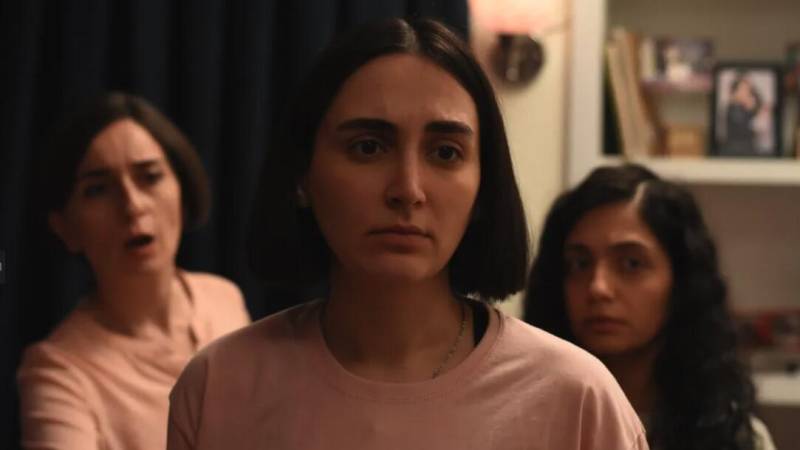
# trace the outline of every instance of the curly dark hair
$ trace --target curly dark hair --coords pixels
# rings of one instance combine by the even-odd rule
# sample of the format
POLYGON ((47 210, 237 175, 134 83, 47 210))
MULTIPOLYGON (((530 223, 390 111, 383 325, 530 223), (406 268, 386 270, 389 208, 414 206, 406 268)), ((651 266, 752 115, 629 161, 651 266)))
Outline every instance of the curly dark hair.
POLYGON ((748 372, 737 358, 735 326, 727 307, 727 289, 719 271, 716 248, 693 196, 684 188, 661 179, 648 169, 636 164, 596 168, 581 184, 558 197, 547 216, 530 276, 525 305, 525 321, 577 344, 567 317, 563 284, 565 273, 563 250, 566 238, 579 220, 589 211, 606 204, 630 201, 640 192, 639 214, 668 254, 673 274, 667 319, 660 335, 664 343, 655 361, 654 374, 659 396, 648 426, 648 439, 651 446, 666 450, 714 449, 719 450, 744 450, 754 448, 754 436, 750 421, 754 408, 754 388, 748 372))

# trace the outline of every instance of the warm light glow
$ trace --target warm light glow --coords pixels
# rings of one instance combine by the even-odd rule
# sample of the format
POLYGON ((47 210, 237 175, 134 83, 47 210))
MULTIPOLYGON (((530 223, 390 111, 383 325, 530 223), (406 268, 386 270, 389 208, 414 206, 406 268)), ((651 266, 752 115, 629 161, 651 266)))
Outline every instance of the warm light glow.
POLYGON ((561 0, 469 0, 469 5, 472 17, 480 27, 489 31, 500 34, 533 34, 553 24, 556 11, 556 5, 561 0))

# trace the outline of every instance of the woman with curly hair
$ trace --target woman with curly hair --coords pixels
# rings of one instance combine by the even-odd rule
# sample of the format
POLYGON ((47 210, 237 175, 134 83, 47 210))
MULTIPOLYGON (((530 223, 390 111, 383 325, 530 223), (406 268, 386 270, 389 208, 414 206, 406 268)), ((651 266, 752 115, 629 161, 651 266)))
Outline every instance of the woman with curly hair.
POLYGON ((713 449, 718 450, 774 449, 766 427, 754 417, 754 388, 747 372, 737 359, 734 325, 727 308, 726 286, 719 272, 716 249, 695 200, 687 190, 663 180, 644 167, 629 163, 618 167, 602 167, 594 170, 580 185, 558 197, 547 217, 529 281, 525 310, 525 321, 583 347, 599 358, 615 376, 647 428, 650 447, 659 450, 713 449))

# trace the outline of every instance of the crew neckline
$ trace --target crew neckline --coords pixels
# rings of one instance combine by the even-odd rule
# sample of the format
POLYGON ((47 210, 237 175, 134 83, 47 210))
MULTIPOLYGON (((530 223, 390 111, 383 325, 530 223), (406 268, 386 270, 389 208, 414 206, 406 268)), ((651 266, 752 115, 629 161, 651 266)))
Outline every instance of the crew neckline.
MULTIPOLYGON (((103 334, 105 339, 127 348, 142 349, 142 343, 149 342, 155 345, 162 345, 166 340, 144 339, 120 333, 109 328, 95 318, 92 312, 88 310, 88 296, 84 296, 79 305, 74 312, 79 320, 89 324, 95 330, 103 334)), ((185 319, 181 322, 185 323, 195 347, 198 347, 201 335, 198 320, 198 307, 195 287, 185 271, 177 267, 175 275, 187 296, 189 307, 189 311, 185 319)))
POLYGON ((499 311, 485 304, 489 314, 489 322, 484 336, 467 357, 456 366, 433 379, 411 382, 387 382, 367 379, 354 374, 343 367, 328 348, 321 330, 320 316, 324 300, 318 299, 309 303, 307 312, 297 330, 300 340, 309 343, 312 350, 311 363, 315 366, 313 372, 323 379, 325 383, 347 396, 363 400, 391 403, 411 403, 432 401, 461 388, 474 377, 470 376, 482 367, 501 336, 504 326, 504 318, 499 311))

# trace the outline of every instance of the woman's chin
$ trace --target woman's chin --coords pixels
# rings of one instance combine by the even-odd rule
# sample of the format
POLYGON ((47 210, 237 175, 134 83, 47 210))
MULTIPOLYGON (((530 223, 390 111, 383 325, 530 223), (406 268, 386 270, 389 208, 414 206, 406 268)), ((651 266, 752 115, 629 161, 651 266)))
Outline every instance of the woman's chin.
POLYGON ((370 264, 363 265, 363 272, 367 275, 377 280, 387 283, 415 283, 427 281, 438 276, 441 272, 441 268, 434 267, 426 261, 422 261, 417 258, 403 257, 405 258, 394 258, 378 261, 374 261, 370 264))

